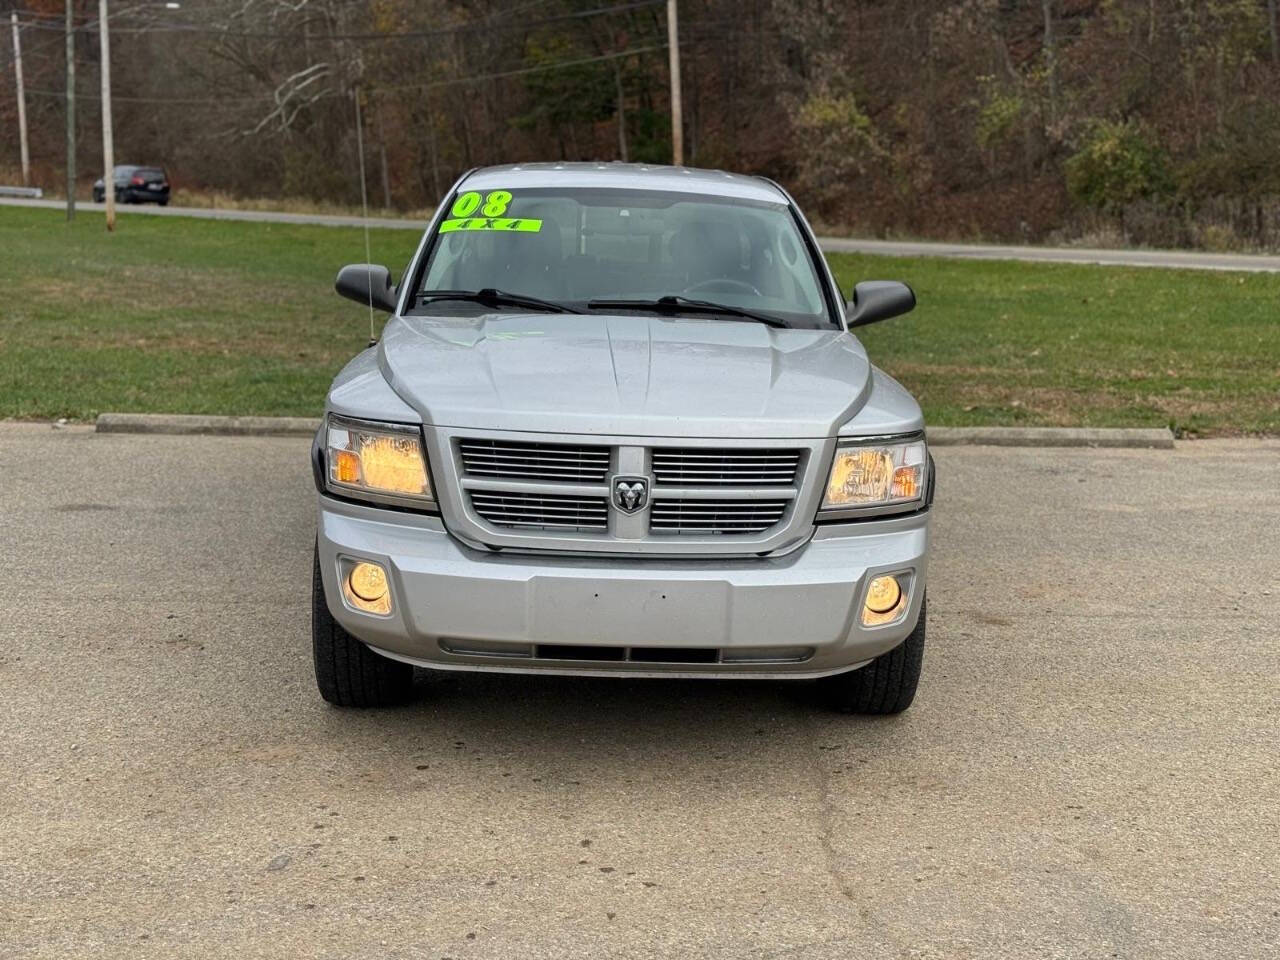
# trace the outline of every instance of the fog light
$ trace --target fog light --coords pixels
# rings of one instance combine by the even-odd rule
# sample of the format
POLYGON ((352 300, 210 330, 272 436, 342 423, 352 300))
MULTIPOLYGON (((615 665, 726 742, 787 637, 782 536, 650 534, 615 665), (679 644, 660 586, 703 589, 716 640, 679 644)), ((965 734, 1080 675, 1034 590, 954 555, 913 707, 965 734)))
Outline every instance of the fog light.
POLYGON ((892 576, 882 576, 872 579, 867 592, 866 605, 871 612, 879 614, 888 613, 897 605, 901 597, 901 588, 896 578, 892 576))
POLYGON ((872 579, 868 586, 860 621, 865 626, 879 626, 892 623, 900 619, 905 614, 908 603, 908 597, 896 575, 882 575, 872 579))
POLYGON ((375 602, 385 597, 387 590, 387 581, 385 573, 381 567, 375 564, 364 562, 360 562, 353 567, 349 576, 349 580, 352 592, 360 599, 369 602, 375 602))
POLYGON ((358 611, 380 615, 388 615, 391 611, 391 599, 387 575, 383 567, 377 563, 344 561, 345 574, 342 579, 343 594, 348 606, 358 611))

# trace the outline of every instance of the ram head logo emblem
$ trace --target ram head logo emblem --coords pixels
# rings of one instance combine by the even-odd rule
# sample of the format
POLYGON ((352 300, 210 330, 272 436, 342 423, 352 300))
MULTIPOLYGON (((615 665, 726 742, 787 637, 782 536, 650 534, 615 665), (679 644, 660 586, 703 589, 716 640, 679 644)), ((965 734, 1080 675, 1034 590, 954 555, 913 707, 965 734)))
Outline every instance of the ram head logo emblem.
POLYGON ((619 476, 614 478, 612 501, 615 507, 620 511, 626 514, 632 514, 642 509, 646 506, 648 498, 648 481, 647 477, 627 476, 619 476))

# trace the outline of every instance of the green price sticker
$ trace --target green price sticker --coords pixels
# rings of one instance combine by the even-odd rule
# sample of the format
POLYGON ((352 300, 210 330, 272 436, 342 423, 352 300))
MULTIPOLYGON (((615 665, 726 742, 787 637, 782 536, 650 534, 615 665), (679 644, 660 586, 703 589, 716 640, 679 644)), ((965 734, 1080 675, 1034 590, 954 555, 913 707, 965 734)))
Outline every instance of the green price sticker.
POLYGON ((496 190, 483 197, 479 192, 470 191, 459 195, 451 208, 450 215, 454 218, 469 218, 479 210, 482 215, 488 218, 501 217, 506 211, 513 195, 508 191, 496 190))
POLYGON ((456 218, 443 221, 438 229, 440 233, 467 231, 497 231, 537 233, 541 231, 544 222, 540 219, 489 217, 480 217, 476 218, 456 218))
POLYGON ((513 196, 511 192, 504 190, 495 190, 483 195, 479 192, 469 191, 458 195, 450 210, 450 218, 442 222, 439 228, 439 233, 466 231, 496 231, 534 233, 541 231, 543 220, 537 219, 504 217, 513 196))

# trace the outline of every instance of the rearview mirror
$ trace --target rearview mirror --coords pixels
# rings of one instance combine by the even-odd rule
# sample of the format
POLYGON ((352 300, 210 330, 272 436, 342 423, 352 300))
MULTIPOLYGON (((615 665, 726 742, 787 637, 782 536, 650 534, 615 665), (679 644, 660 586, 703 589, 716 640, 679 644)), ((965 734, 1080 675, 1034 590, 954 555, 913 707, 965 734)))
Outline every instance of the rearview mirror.
POLYGON ((392 285, 390 271, 384 265, 365 264, 348 264, 339 271, 335 283, 335 290, 342 296, 364 305, 371 305, 376 309, 388 312, 394 312, 397 301, 396 291, 392 285))
POLYGON ((861 326, 887 319, 910 312, 917 305, 913 290, 905 283, 894 281, 866 281, 856 284, 847 315, 848 327, 861 326))

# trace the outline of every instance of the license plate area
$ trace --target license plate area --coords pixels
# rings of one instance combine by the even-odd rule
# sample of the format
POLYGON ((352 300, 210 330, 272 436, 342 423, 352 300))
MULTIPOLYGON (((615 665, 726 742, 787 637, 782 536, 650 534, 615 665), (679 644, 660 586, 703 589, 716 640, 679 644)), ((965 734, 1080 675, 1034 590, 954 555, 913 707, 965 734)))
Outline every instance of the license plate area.
POLYGON ((729 617, 729 586, 718 581, 610 580, 586 580, 539 577, 533 582, 532 625, 537 644, 545 646, 565 645, 645 648, 644 656, 658 663, 663 649, 722 647, 726 639, 729 617))

